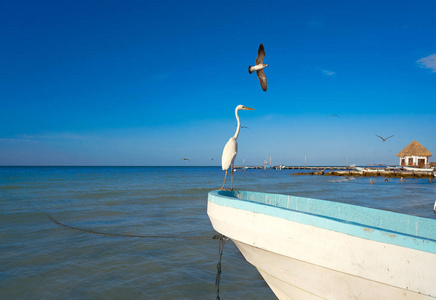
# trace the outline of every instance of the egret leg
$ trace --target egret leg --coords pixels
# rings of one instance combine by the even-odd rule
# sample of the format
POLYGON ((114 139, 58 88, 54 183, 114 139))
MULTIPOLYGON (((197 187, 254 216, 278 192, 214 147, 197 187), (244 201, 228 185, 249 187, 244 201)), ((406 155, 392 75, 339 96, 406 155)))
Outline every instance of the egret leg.
POLYGON ((229 190, 233 191, 233 173, 234 167, 235 166, 231 165, 232 170, 231 171, 231 189, 229 190))
POLYGON ((221 188, 219 189, 221 190, 225 190, 224 187, 225 183, 228 170, 226 170, 226 171, 223 184, 221 188))

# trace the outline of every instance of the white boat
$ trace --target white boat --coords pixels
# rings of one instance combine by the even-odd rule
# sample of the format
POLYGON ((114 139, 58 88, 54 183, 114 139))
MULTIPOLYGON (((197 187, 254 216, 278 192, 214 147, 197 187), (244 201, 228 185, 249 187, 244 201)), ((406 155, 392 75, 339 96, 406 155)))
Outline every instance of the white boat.
POLYGON ((433 172, 434 170, 434 168, 423 168, 415 167, 403 166, 404 170, 408 171, 421 172, 433 172))
POLYGON ((276 168, 276 170, 281 170, 286 167, 282 164, 279 164, 276 168))
POLYGON ((386 169, 388 171, 402 171, 404 170, 402 166, 387 166, 386 169))
POLYGON ((356 165, 355 169, 360 172, 384 172, 387 170, 385 169, 364 167, 357 167, 356 165))
POLYGON ((241 191, 211 191, 208 196, 208 204, 207 213, 215 230, 232 239, 247 261, 255 266, 278 298, 285 299, 436 299, 436 219, 430 219, 329 201, 284 195, 241 191))

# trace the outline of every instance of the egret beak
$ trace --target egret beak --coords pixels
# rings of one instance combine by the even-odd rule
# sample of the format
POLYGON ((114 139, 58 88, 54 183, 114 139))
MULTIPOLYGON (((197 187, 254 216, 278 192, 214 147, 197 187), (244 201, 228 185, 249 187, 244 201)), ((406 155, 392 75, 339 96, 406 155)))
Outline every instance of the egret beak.
POLYGON ((243 109, 246 110, 255 110, 255 109, 247 107, 244 106, 243 109))

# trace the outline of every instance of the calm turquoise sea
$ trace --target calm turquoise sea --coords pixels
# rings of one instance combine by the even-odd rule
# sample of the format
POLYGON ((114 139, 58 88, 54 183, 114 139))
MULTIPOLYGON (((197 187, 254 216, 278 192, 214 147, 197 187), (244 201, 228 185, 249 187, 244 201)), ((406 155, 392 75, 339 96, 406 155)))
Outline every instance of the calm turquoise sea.
MULTIPOLYGON (((224 173, 219 167, 0 167, 0 299, 216 299, 215 282, 219 252, 218 241, 211 238, 215 235, 206 213, 208 192, 221 187, 224 173), (49 216, 66 225, 86 230, 114 234, 102 235, 72 229, 55 223, 49 216)), ((369 185, 369 178, 347 178, 320 176, 293 176, 290 170, 249 170, 235 172, 234 185, 235 189, 288 194, 342 202, 405 213, 434 219, 433 206, 436 199, 436 184, 430 184, 427 179, 408 179, 404 182, 394 179, 373 178, 375 184, 369 185)), ((254 267, 246 262, 230 240, 224 247, 220 288, 220 299, 276 299, 254 267)))

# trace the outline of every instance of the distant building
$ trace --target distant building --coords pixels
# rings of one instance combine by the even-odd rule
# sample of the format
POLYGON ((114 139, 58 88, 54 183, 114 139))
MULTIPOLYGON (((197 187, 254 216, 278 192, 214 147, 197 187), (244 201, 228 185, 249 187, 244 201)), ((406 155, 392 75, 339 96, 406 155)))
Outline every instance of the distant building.
POLYGON ((400 166, 410 166, 425 167, 429 165, 429 158, 433 154, 430 152, 418 142, 414 140, 401 151, 397 155, 397 157, 400 157, 400 166))

